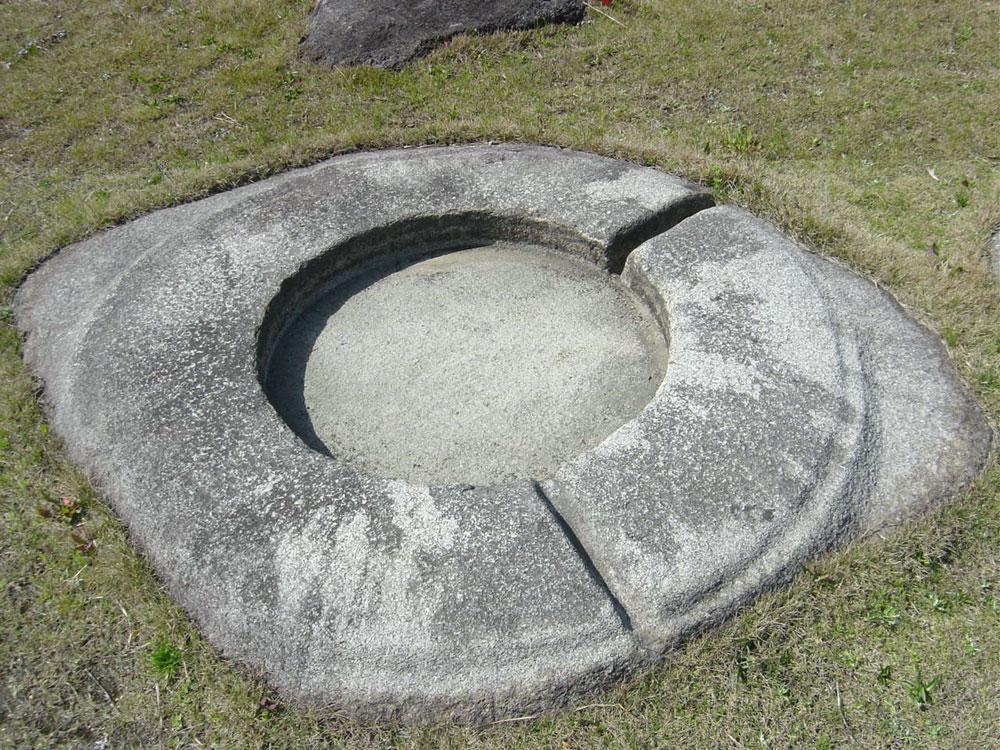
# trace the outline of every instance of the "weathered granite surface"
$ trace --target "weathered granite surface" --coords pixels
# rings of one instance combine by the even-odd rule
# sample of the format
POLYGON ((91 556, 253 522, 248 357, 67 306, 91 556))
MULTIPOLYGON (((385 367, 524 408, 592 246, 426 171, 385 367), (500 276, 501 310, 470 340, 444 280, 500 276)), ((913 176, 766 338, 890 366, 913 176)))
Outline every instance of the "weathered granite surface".
POLYGON ((27 279, 14 302, 28 364, 44 381, 46 406, 74 461, 90 470, 173 594, 224 653, 259 668, 289 698, 358 715, 416 722, 446 717, 479 721, 556 706, 652 661, 683 636, 720 619, 759 592, 788 578, 809 556, 939 503, 975 475, 990 449, 991 433, 937 340, 882 292, 834 263, 815 257, 745 211, 712 205, 706 194, 659 171, 585 154, 530 146, 469 146, 354 154, 150 215, 60 251, 27 279), (300 312, 360 263, 405 252, 440 253, 499 241, 546 246, 622 273, 622 282, 645 301, 670 340, 664 379, 640 414, 548 475, 478 487, 472 482, 430 485, 382 476, 309 448, 278 415, 261 384, 300 312))
POLYGON ((304 57, 332 65, 368 64, 395 69, 431 51, 436 45, 457 34, 528 28, 551 22, 578 23, 583 17, 585 9, 581 0, 421 0, 400 3, 389 0, 318 0, 311 14, 306 35, 299 46, 304 57))
POLYGON ((835 264, 807 253, 769 226, 737 208, 709 208, 644 244, 630 255, 622 276, 664 308, 671 338, 670 362, 657 396, 641 415, 593 450, 564 465, 543 490, 579 538, 645 644, 655 648, 670 646, 694 627, 781 580, 807 558, 839 542, 901 521, 944 497, 972 477, 987 455, 991 435, 938 342, 884 293, 835 264))
POLYGON ((1000 228, 991 236, 992 264, 994 272, 1000 278, 1000 228))

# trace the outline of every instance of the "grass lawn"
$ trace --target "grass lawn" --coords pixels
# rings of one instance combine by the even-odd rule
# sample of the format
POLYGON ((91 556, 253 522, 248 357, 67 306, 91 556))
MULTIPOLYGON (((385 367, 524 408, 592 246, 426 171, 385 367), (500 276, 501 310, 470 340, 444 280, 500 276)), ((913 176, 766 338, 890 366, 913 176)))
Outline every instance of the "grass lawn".
POLYGON ((222 659, 172 602, 87 478, 68 463, 58 438, 48 431, 35 384, 22 365, 9 307, 12 291, 32 266, 59 247, 115 222, 344 151, 392 145, 503 139, 558 144, 647 163, 707 184, 718 196, 772 220, 819 254, 839 257, 886 289, 943 339, 962 374, 996 423, 1000 413, 1000 286, 990 273, 989 235, 1000 219, 1000 4, 992 0, 618 0, 608 9, 623 26, 593 12, 582 26, 462 39, 397 73, 361 68, 332 71, 304 64, 295 55, 312 0, 0 0, 0 748, 467 747, 1000 748, 1000 468, 995 458, 972 488, 923 520, 809 565, 790 588, 765 596, 726 625, 695 639, 655 670, 593 697, 589 704, 541 718, 480 728, 360 726, 343 717, 314 715, 284 704, 250 670, 222 659))

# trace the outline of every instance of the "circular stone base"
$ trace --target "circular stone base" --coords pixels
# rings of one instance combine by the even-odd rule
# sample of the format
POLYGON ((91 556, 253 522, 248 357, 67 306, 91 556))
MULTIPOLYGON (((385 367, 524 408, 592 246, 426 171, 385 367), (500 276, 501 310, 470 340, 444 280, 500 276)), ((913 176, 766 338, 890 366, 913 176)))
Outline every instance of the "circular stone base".
POLYGON ((665 370, 665 338, 645 305, 617 279, 584 260, 532 244, 498 242, 426 258, 399 269, 368 269, 329 289, 289 326, 271 358, 268 393, 288 423, 310 446, 387 477, 428 484, 495 484, 514 478, 550 478, 562 463, 597 444, 640 411, 653 396, 665 370))

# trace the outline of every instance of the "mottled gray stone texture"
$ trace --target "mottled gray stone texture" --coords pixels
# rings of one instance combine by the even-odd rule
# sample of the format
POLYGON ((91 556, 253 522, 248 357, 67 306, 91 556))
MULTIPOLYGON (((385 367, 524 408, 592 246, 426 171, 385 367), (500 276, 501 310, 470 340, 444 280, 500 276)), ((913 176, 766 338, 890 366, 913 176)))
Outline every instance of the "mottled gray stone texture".
POLYGON ((1000 228, 998 228, 991 237, 992 262, 992 266, 995 274, 1000 278, 1000 228))
POLYGON ((366 64, 395 69, 431 51, 436 45, 457 34, 529 28, 552 22, 578 23, 583 18, 585 9, 581 0, 414 0, 408 3, 390 0, 318 0, 311 14, 306 35, 299 46, 305 58, 335 66, 366 64))
MULTIPOLYGON (((173 594, 221 651, 262 671, 288 699, 372 718, 419 722, 448 718, 475 722, 550 709, 647 665, 685 636, 721 619, 762 591, 786 580, 812 555, 930 508, 974 477, 990 450, 991 433, 937 340, 881 291, 838 265, 810 254, 758 219, 733 207, 714 208, 706 193, 659 171, 581 153, 529 146, 467 146, 353 154, 141 218, 60 251, 27 279, 14 301, 28 365, 44 382, 45 405, 73 460, 91 472, 173 594), (607 432, 511 480, 430 482, 394 466, 367 466, 336 443, 318 451, 279 414, 285 396, 266 385, 308 326, 348 344, 362 320, 396 304, 392 288, 363 283, 370 312, 360 313, 342 291, 376 265, 395 266, 377 277, 403 286, 444 268, 419 264, 472 250, 508 259, 478 280, 454 257, 452 284, 470 309, 481 296, 493 312, 477 319, 480 357, 487 357, 490 321, 509 315, 502 296, 474 287, 490 278, 513 298, 533 285, 554 295, 586 263, 577 284, 596 305, 582 338, 603 348, 609 310, 640 309, 658 325, 666 365, 642 364, 642 334, 623 351, 623 398, 634 400, 607 432), (657 374, 649 392, 630 390, 637 366, 657 374), (566 256, 536 270, 517 253, 566 256), (332 297, 328 318, 318 323, 309 316, 332 297)), ((531 360, 550 343, 545 329, 520 324, 496 326, 498 350, 523 335, 509 356, 531 360)), ((402 348, 398 364, 383 347, 369 372, 395 366, 421 376, 419 352, 402 348)), ((581 419, 569 399, 540 417, 581 419)), ((372 433, 394 440, 389 417, 373 417, 372 433)), ((563 394, 560 378, 544 376, 537 387, 563 394)), ((454 394, 456 421, 475 422, 454 394)), ((435 340, 427 351, 447 358, 450 347, 435 340)), ((436 306, 462 314, 445 294, 436 306)), ((536 378, 525 377, 512 386, 528 390, 536 378)), ((445 447, 433 459, 449 468, 445 447)), ((526 442, 546 439, 527 430, 526 442)))

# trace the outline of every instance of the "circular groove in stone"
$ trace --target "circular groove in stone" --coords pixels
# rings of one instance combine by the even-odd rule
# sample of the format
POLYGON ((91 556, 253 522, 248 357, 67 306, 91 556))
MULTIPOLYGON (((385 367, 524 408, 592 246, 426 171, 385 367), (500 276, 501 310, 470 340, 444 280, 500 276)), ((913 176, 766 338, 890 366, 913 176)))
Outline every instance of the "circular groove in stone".
POLYGON ((424 258, 394 270, 375 266, 330 287, 288 326, 273 352, 266 390, 282 417, 308 445, 379 475, 424 484, 495 484, 514 479, 551 477, 563 462, 594 446, 643 409, 662 380, 667 350, 661 329, 646 306, 614 276, 581 259, 545 247, 519 242, 499 241, 424 258))

